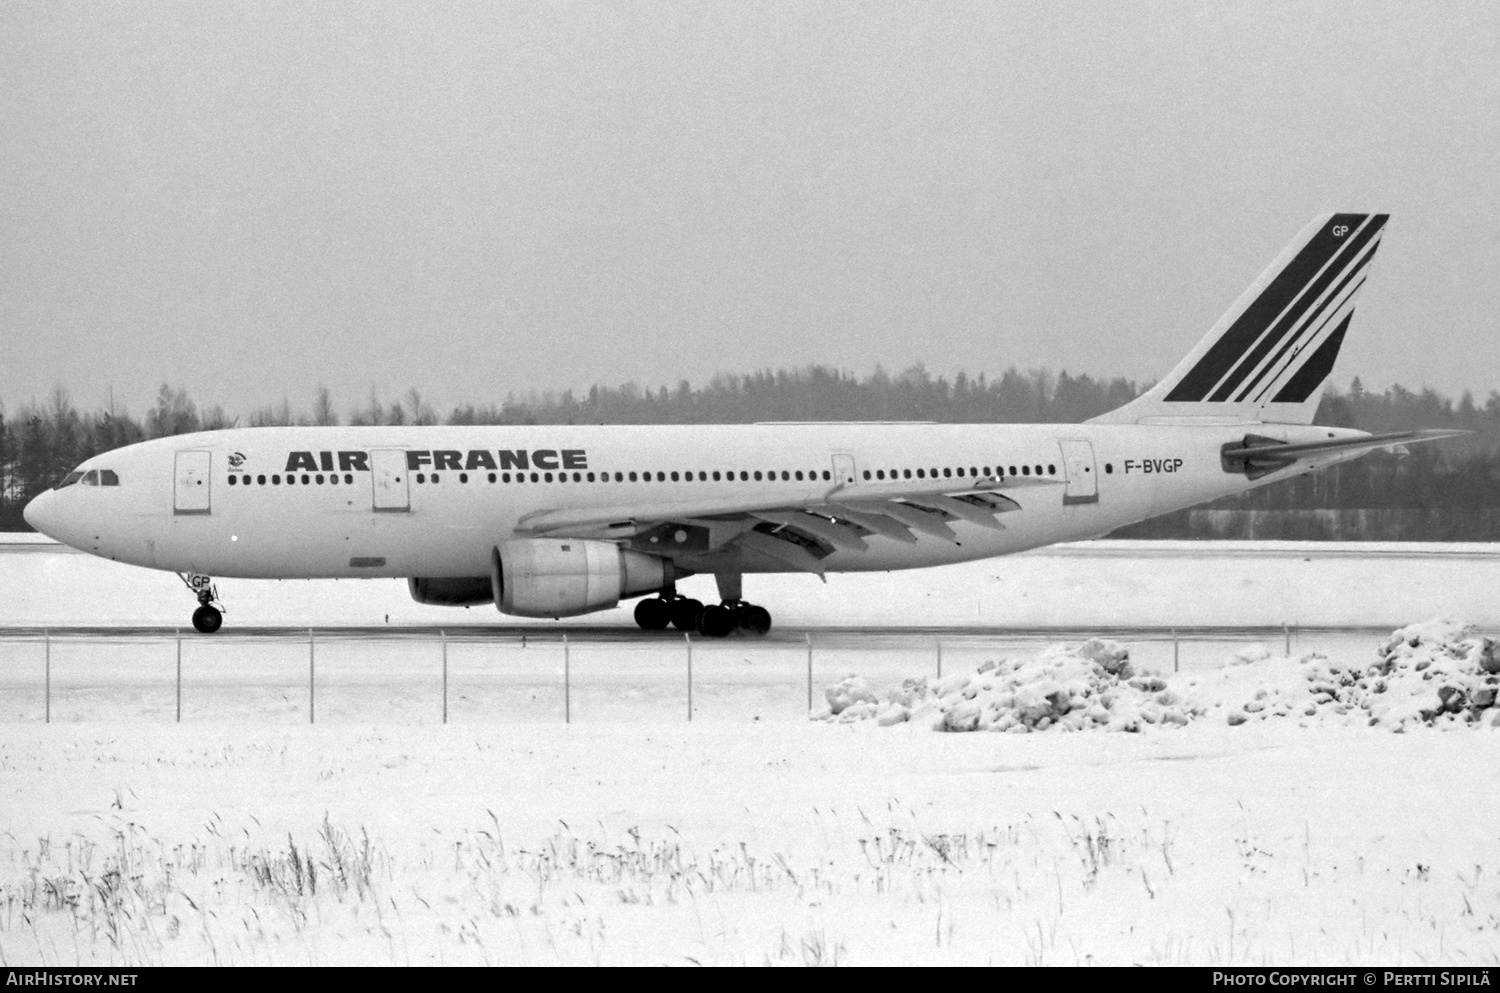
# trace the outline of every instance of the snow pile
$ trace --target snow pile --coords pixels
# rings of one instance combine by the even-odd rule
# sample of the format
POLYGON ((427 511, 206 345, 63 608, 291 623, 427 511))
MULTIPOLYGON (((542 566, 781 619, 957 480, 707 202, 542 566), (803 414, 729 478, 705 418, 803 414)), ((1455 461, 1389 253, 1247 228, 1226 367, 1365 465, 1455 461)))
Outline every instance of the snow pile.
POLYGON ((1275 657, 1262 646, 1253 646, 1225 659, 1220 670, 1183 677, 1183 693, 1204 711, 1233 726, 1273 718, 1299 717, 1304 724, 1368 723, 1362 716, 1349 716, 1354 709, 1347 700, 1320 697, 1312 692, 1313 681, 1308 675, 1328 663, 1328 658, 1318 653, 1292 657, 1275 657))
POLYGON ((1132 666, 1128 648, 1110 640, 1092 639, 1078 646, 1052 645, 1031 659, 1008 659, 986 662, 974 672, 954 674, 931 683, 926 677, 909 678, 891 692, 878 695, 862 677, 852 675, 825 690, 829 708, 814 715, 814 719, 847 723, 872 719, 884 727, 907 722, 941 731, 990 731, 1023 733, 1056 727, 1063 730, 1099 729, 1136 732, 1146 725, 1183 726, 1201 712, 1185 702, 1157 673, 1132 666))
POLYGON ((1263 645, 1250 645, 1228 658, 1218 670, 1174 677, 1172 686, 1158 673, 1133 666, 1127 646, 1096 638, 1077 646, 1053 645, 1032 658, 989 661, 973 671, 930 682, 926 677, 909 678, 890 692, 877 693, 864 678, 852 675, 826 689, 828 708, 812 716, 817 720, 844 723, 872 720, 884 727, 904 723, 940 731, 1142 730, 1150 726, 1175 727, 1209 715, 1233 726, 1275 718, 1294 719, 1304 726, 1328 724, 1371 725, 1399 731, 1414 725, 1480 724, 1500 728, 1500 640, 1474 636, 1470 626, 1444 618, 1400 628, 1379 644, 1375 663, 1345 663, 1319 653, 1279 658, 1263 645))
POLYGON ((1262 643, 1255 643, 1240 650, 1226 660, 1224 664, 1228 666, 1245 665, 1268 661, 1272 656, 1270 649, 1262 643))
POLYGON ((1263 683, 1250 701, 1227 713, 1231 725, 1274 716, 1295 716, 1307 723, 1311 721, 1370 724, 1400 730, 1416 724, 1437 725, 1472 722, 1500 727, 1500 710, 1494 709, 1500 684, 1500 643, 1491 637, 1472 638, 1472 627, 1457 621, 1442 618, 1397 629, 1378 646, 1375 664, 1346 664, 1316 653, 1299 659, 1292 679, 1283 678, 1263 683))

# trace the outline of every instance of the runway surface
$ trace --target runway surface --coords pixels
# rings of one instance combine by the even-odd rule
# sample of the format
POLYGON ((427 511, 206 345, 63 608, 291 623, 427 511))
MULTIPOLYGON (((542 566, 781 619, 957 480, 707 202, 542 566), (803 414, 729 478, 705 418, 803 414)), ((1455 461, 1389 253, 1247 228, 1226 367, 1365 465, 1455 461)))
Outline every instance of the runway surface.
MULTIPOLYGON (((126 626, 0 626, 0 640, 75 639, 98 640, 164 640, 180 636, 200 644, 268 640, 280 641, 314 639, 365 641, 438 641, 491 643, 523 640, 538 644, 553 642, 610 643, 640 647, 652 645, 682 645, 683 631, 648 632, 636 629, 578 625, 537 626, 531 625, 321 626, 252 626, 222 629, 214 635, 200 635, 192 629, 148 625, 126 626)), ((694 632, 686 636, 704 646, 781 647, 805 644, 809 638, 822 645, 882 648, 941 639, 958 641, 1033 640, 1075 641, 1093 637, 1121 640, 1170 640, 1174 637, 1197 640, 1278 639, 1291 632, 1299 636, 1386 635, 1390 629, 1378 626, 1218 626, 1046 627, 1002 628, 977 626, 883 627, 792 627, 773 631, 765 637, 734 635, 727 638, 706 638, 694 632)))
MULTIPOLYGON (((1499 625, 1500 545, 1447 545, 1094 541, 939 569, 831 576, 826 584, 804 575, 757 575, 747 595, 772 611, 776 623, 769 636, 716 639, 636 628, 631 604, 565 621, 509 618, 486 606, 465 610, 414 604, 401 580, 221 581, 226 626, 207 637, 189 626, 192 600, 176 577, 93 558, 35 537, 0 537, 0 698, 0 719, 46 719, 49 680, 57 719, 125 719, 176 714, 174 687, 180 662, 184 715, 236 720, 291 713, 314 662, 319 687, 364 686, 343 712, 348 719, 408 720, 398 701, 430 695, 446 658, 456 694, 454 714, 505 720, 556 719, 567 712, 564 668, 571 666, 573 715, 679 720, 688 666, 695 666, 695 714, 714 709, 727 719, 775 714, 802 718, 827 686, 854 672, 884 686, 971 669, 993 659, 1031 657, 1051 644, 1100 637, 1124 643, 1137 664, 1164 672, 1210 671, 1246 653, 1280 658, 1317 652, 1354 663, 1368 658, 1393 629, 1441 614, 1473 622, 1485 634, 1499 625)), ((706 601, 714 596, 712 576, 686 580, 680 591, 706 601)), ((427 700, 422 719, 442 711, 427 700)))

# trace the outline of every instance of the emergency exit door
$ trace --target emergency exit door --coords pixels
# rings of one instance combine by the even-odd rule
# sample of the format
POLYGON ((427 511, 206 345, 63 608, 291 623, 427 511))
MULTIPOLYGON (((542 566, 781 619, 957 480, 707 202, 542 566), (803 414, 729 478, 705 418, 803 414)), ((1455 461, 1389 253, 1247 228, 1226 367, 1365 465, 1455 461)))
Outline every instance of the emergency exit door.
POLYGON ((1097 467, 1091 442, 1084 440, 1064 440, 1059 442, 1065 469, 1066 482, 1063 500, 1064 505, 1098 503, 1097 467))
POLYGON ((207 451, 178 451, 175 456, 174 489, 174 513, 179 515, 192 514, 209 514, 211 510, 211 453, 207 451))
POLYGON ((849 485, 854 483, 856 470, 854 456, 847 454, 833 454, 832 459, 835 482, 840 485, 849 485))
POLYGON ((404 512, 410 510, 408 472, 406 464, 406 454, 404 450, 387 450, 371 451, 373 490, 373 510, 377 512, 404 512))

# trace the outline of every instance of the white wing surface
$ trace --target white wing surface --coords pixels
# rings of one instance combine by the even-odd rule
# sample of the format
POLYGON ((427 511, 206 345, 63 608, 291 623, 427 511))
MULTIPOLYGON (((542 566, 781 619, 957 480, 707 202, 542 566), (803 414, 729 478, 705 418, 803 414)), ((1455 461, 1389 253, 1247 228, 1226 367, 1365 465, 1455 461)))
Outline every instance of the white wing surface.
POLYGON ((958 519, 994 530, 1004 530, 1001 515, 1021 508, 1026 491, 1063 486, 1063 479, 1014 477, 973 477, 838 484, 810 496, 804 486, 778 494, 774 490, 750 499, 739 495, 671 503, 649 503, 538 511, 520 519, 516 536, 617 540, 665 554, 710 554, 742 548, 757 552, 793 568, 822 575, 822 560, 837 550, 860 554, 868 549, 867 538, 877 535, 912 544, 920 533, 956 543, 958 539, 950 524, 958 519))

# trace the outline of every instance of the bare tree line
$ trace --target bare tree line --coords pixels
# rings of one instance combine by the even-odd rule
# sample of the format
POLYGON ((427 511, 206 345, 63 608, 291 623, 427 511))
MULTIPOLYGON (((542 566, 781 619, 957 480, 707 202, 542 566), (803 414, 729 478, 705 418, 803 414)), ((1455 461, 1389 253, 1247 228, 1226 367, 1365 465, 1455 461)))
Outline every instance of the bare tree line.
MULTIPOLYGON (((415 386, 400 398, 385 402, 375 390, 342 416, 328 387, 318 386, 307 409, 294 409, 287 398, 235 418, 218 405, 199 407, 183 388, 162 384, 154 405, 137 419, 111 399, 98 411, 78 411, 63 386, 56 387, 45 401, 23 403, 12 412, 0 403, 0 529, 25 529, 19 513, 25 502, 89 456, 143 440, 235 426, 319 425, 748 423, 756 421, 923 420, 960 423, 1079 422, 1130 401, 1144 388, 1134 381, 1012 369, 997 377, 935 376, 919 366, 894 374, 879 369, 863 378, 825 366, 717 376, 706 384, 645 387, 634 384, 537 393, 485 404, 461 403, 441 416, 415 386)), ((1466 393, 1456 401, 1429 389, 1414 392, 1396 384, 1380 393, 1365 390, 1357 378, 1347 391, 1329 390, 1319 411, 1318 423, 1380 431, 1419 427, 1460 427, 1475 434, 1440 446, 1420 446, 1404 457, 1382 454, 1260 490, 1201 511, 1171 515, 1133 528, 1129 533, 1158 536, 1273 537, 1291 527, 1296 536, 1500 540, 1500 392, 1492 391, 1482 404, 1466 393), (1377 517, 1301 517, 1295 527, 1276 524, 1291 512, 1381 511, 1377 517)))

